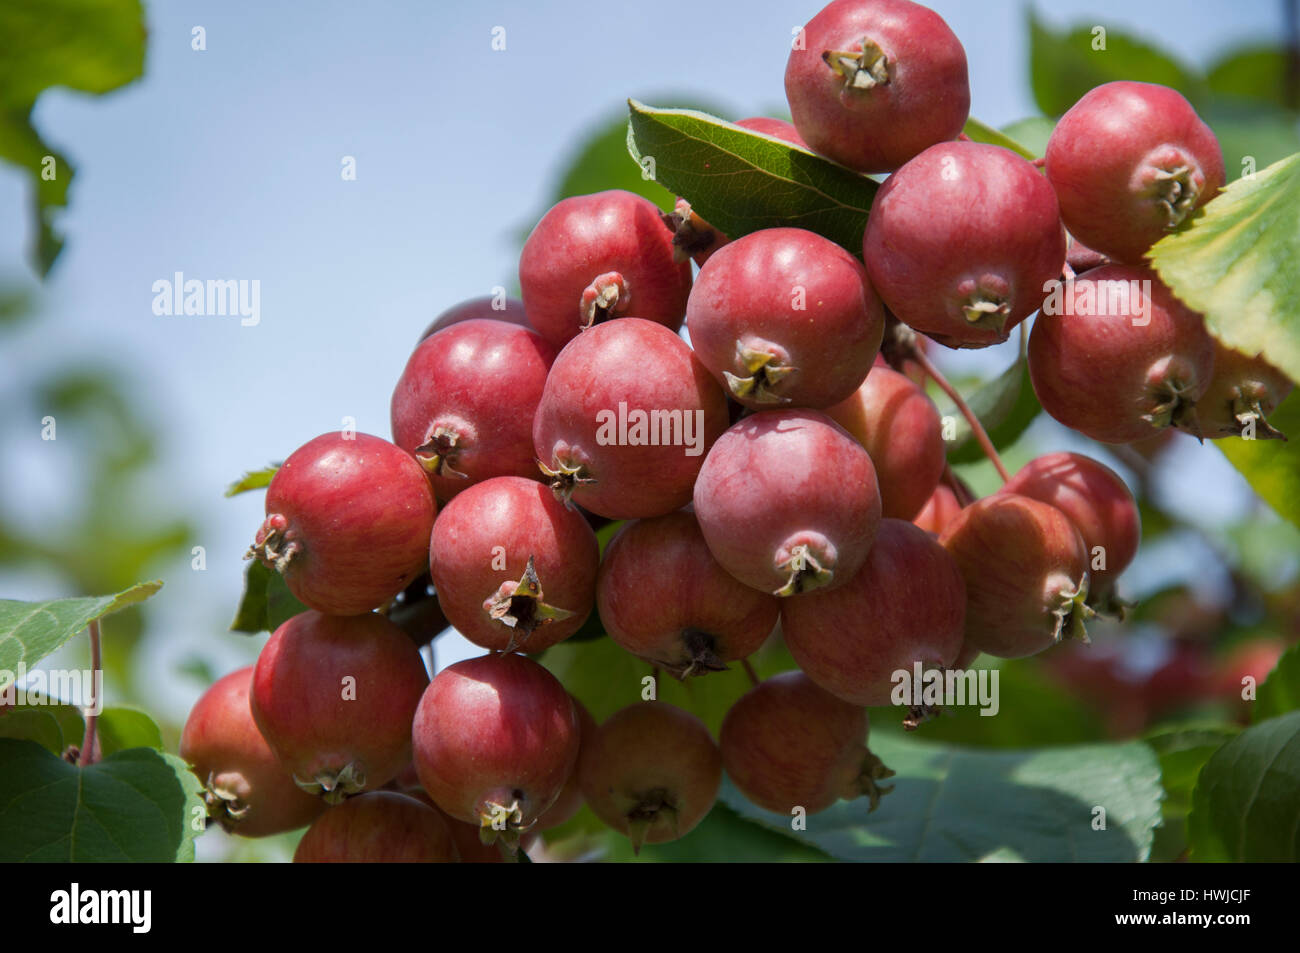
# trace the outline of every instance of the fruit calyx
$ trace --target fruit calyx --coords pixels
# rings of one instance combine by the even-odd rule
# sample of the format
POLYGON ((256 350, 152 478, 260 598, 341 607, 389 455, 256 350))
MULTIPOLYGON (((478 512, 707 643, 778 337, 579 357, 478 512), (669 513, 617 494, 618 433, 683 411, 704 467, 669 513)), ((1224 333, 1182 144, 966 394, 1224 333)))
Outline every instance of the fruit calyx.
POLYGON ((1196 401, 1185 396, 1193 391, 1180 380, 1170 377, 1151 386, 1150 395, 1152 402, 1151 411, 1140 418, 1151 424, 1153 428, 1160 429, 1172 426, 1191 434, 1203 443, 1203 435, 1196 409, 1196 401))
POLYGON ((1231 410, 1233 417, 1241 426, 1243 432, 1253 427, 1254 439, 1279 439, 1284 441, 1288 439, 1285 434, 1274 427, 1266 420, 1261 400, 1268 398, 1256 393, 1249 393, 1246 387, 1240 387, 1235 390, 1232 401, 1231 410))
POLYGON ((877 782, 894 776, 895 772, 887 767, 870 749, 864 748, 865 753, 858 773, 841 796, 848 799, 864 796, 869 800, 868 814, 877 808, 882 797, 894 790, 895 785, 881 786, 877 782))
POLYGON ((513 651, 517 643, 525 641, 534 630, 543 625, 572 617, 574 612, 544 603, 540 581, 535 569, 534 558, 530 555, 523 575, 519 581, 506 581, 483 605, 493 620, 498 621, 514 630, 504 653, 513 651))
POLYGON ((313 779, 305 780, 295 775, 294 780, 298 787, 308 793, 320 796, 325 802, 332 805, 340 803, 350 796, 366 789, 366 777, 364 767, 358 762, 350 762, 336 771, 323 770, 317 773, 313 779))
POLYGON ((467 479, 467 475, 454 467, 461 436, 460 430, 448 425, 435 425, 423 444, 414 450, 414 455, 425 471, 431 475, 467 479))
POLYGON ((628 282, 620 272, 608 272, 597 276, 583 291, 580 298, 580 328, 586 329, 597 323, 624 313, 630 305, 631 292, 628 282))
POLYGON ((479 831, 480 841, 484 844, 498 843, 512 853, 518 849, 521 834, 529 825, 523 825, 523 810, 519 802, 523 792, 516 791, 510 796, 508 804, 506 796, 490 795, 485 798, 479 809, 480 826, 479 831))
POLYGON ((571 464, 557 459, 553 468, 538 460, 538 467, 545 476, 550 478, 549 485, 556 498, 568 507, 572 507, 571 498, 574 491, 580 485, 596 484, 596 479, 590 476, 584 464, 571 464))
POLYGON ((209 821, 216 821, 228 833, 233 832, 248 814, 252 806, 245 802, 233 791, 226 786, 218 783, 214 772, 210 772, 206 781, 203 796, 209 821))
POLYGON ((788 365, 774 347, 767 349, 760 347, 747 346, 737 341, 736 349, 742 365, 748 372, 748 376, 739 376, 723 371, 730 392, 737 398, 747 398, 758 403, 789 403, 789 398, 781 395, 777 392, 783 380, 798 370, 788 365))
POLYGON ((660 787, 635 794, 636 803, 627 813, 628 824, 627 833, 635 854, 639 852, 653 826, 662 819, 666 821, 672 830, 675 840, 679 835, 679 811, 674 797, 668 789, 660 787))
POLYGON ((257 558, 265 565, 283 574, 302 548, 298 542, 289 538, 288 521, 286 517, 279 513, 268 515, 258 529, 254 543, 245 554, 244 559, 257 558))
POLYGON ((1066 581, 1048 581, 1048 604, 1054 620, 1052 636, 1055 644, 1067 639, 1077 639, 1085 644, 1090 644, 1085 623, 1097 615, 1096 611, 1087 604, 1089 578, 1086 571, 1077 584, 1066 581))
POLYGON ((1205 176, 1198 164, 1179 148, 1165 145, 1151 151, 1139 164, 1135 176, 1135 186, 1140 193, 1152 199, 1165 217, 1164 229, 1169 230, 1176 229, 1194 209, 1205 184, 1205 176))
POLYGON ((807 543, 800 543, 789 548, 789 557, 776 563, 776 567, 779 572, 788 574, 788 580, 784 585, 774 591, 774 595, 785 597, 813 590, 830 584, 834 578, 834 571, 823 566, 807 543))
POLYGON ((711 672, 728 671, 729 667, 717 653, 717 638, 706 631, 687 627, 682 632, 682 645, 688 660, 671 663, 660 661, 654 663, 679 680, 707 674, 711 672))
POLYGON ((710 226, 694 213, 689 203, 682 199, 678 199, 673 211, 669 213, 661 213, 661 220, 673 233, 672 241, 674 261, 680 263, 690 259, 693 255, 707 251, 719 238, 717 231, 710 226))
POLYGON ((822 53, 822 58, 832 70, 843 78, 845 90, 868 90, 880 85, 887 85, 890 81, 889 62, 883 50, 868 37, 863 37, 860 50, 840 51, 827 50, 822 53))
POLYGON ((973 327, 1002 334, 1011 312, 1007 284, 1003 279, 989 275, 977 280, 968 278, 959 283, 957 291, 960 309, 967 322, 973 327))

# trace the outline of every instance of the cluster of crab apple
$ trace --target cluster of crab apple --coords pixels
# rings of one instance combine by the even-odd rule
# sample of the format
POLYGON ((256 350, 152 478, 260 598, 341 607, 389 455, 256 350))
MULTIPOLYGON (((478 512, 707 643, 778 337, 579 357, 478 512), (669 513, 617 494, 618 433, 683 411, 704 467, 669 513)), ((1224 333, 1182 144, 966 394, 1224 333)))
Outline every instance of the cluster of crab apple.
POLYGON ((1142 253, 1224 184, 1223 159, 1213 135, 1176 91, 1137 83, 1109 83, 1084 96, 1055 129, 1042 170, 1007 149, 959 139, 970 106, 965 52, 934 12, 904 0, 835 0, 808 24, 785 72, 793 124, 760 118, 739 125, 865 173, 890 172, 866 220, 861 256, 800 227, 773 227, 728 240, 682 202, 666 217, 649 201, 621 190, 569 198, 549 210, 526 241, 518 269, 523 302, 478 299, 453 308, 425 332, 392 394, 392 442, 364 434, 324 434, 296 450, 273 476, 253 550, 308 608, 274 631, 254 666, 221 679, 193 710, 181 748, 205 783, 212 815, 237 833, 258 836, 311 824, 297 859, 472 859, 569 819, 582 803, 638 845, 682 837, 709 812, 725 771, 748 798, 771 811, 816 813, 843 797, 878 797, 887 769, 866 749, 867 706, 888 704, 896 671, 964 667, 978 653, 1021 658, 1083 633, 1086 618, 1112 604, 1115 578, 1136 554, 1140 530, 1136 505, 1121 479, 1099 462, 1068 452, 1036 458, 994 495, 975 501, 947 467, 939 415, 912 371, 936 375, 916 334, 953 348, 994 345, 1041 307, 1028 347, 1033 386, 1049 414, 1099 441, 1134 441, 1170 425, 1217 437, 1259 420, 1290 385, 1258 359, 1224 350, 1142 262, 1142 253), (690 679, 747 659, 779 628, 798 669, 759 682, 728 712, 717 743, 695 715, 658 701, 638 701, 599 724, 533 656, 575 634, 595 610, 610 639, 657 670, 690 679), (430 681, 417 648, 448 623, 489 654, 448 666, 430 681), (439 609, 413 639, 383 610, 426 571, 439 609), (602 554, 593 525, 626 520, 602 554), (1043 307, 1050 286, 1066 277, 1057 305, 1043 307))

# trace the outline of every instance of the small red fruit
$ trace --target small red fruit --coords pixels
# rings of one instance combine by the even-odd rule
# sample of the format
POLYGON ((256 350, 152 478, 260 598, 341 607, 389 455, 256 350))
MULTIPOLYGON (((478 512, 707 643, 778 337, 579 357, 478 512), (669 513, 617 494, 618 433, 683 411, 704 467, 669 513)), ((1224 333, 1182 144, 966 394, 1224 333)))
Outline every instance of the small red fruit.
POLYGON ((405 632, 379 614, 339 617, 308 611, 291 617, 275 631, 261 651, 254 670, 250 692, 251 712, 264 737, 286 770, 292 773, 299 786, 333 803, 359 791, 379 789, 396 777, 411 760, 410 724, 428 678, 421 655, 405 632))
POLYGON ((925 667, 951 667, 962 647, 966 617, 966 587, 957 563, 932 536, 905 520, 883 519, 864 567, 844 586, 782 601, 782 629, 787 647, 802 670, 818 685, 847 702, 858 705, 883 706, 891 704, 896 672, 905 672, 910 680, 917 661, 925 667))
POLYGON ((468 320, 479 319, 488 319, 502 321, 532 330, 522 302, 516 298, 494 295, 489 295, 465 300, 445 310, 434 319, 421 335, 420 341, 447 327, 468 320))
POLYGON ((826 409, 825 413, 843 428, 867 450, 874 464, 881 495, 883 517, 908 520, 916 517, 938 486, 947 462, 940 415, 925 392, 906 376, 886 367, 875 367, 855 392, 845 400, 826 409))
POLYGON ((1198 402, 1198 423, 1203 435, 1209 438, 1240 437, 1248 439, 1286 439, 1285 435, 1270 425, 1266 418, 1290 393, 1294 385, 1286 376, 1266 362, 1262 356, 1251 357, 1225 346, 1215 340, 1214 372, 1208 387, 1198 402))
POLYGON ((823 690, 802 672, 790 671, 769 678, 748 691, 729 709, 720 730, 720 747, 725 772, 746 797, 761 808, 788 816, 799 809, 810 815, 826 809, 839 800, 868 796, 872 811, 889 788, 881 789, 876 782, 894 774, 866 748, 869 721, 865 709, 841 700, 823 690))
POLYGON ((371 791, 349 799, 325 812, 308 830, 299 843, 293 858, 294 863, 453 863, 460 859, 447 822, 432 808, 409 796, 389 791, 371 791))
POLYGON ((1094 439, 1109 443, 1129 443, 1151 436, 1155 431, 1171 425, 1198 432, 1196 405, 1210 383, 1214 365, 1214 344, 1199 315, 1178 301, 1151 270, 1132 266, 1106 265, 1066 283, 1048 297, 1032 331, 1027 355, 1033 387, 1045 410, 1058 421, 1094 439))
POLYGON ((661 843, 685 836, 707 815, 717 798, 722 772, 721 754, 704 724, 691 713, 659 701, 636 703, 615 713, 600 726, 589 754, 581 763, 580 783, 588 805, 598 817, 616 831, 626 834, 637 852, 644 843, 661 843))
POLYGON ((600 618, 611 638, 628 651, 681 678, 727 669, 727 662, 747 657, 761 646, 774 629, 780 608, 777 598, 748 587, 726 572, 714 559, 692 512, 682 511, 651 519, 634 521, 626 525, 607 546, 596 585, 600 618))
POLYGON ((425 339, 412 355, 392 395, 391 416, 395 443, 415 458, 427 472, 438 500, 445 502, 470 485, 498 476, 537 477, 532 451, 531 424, 556 352, 543 338, 528 329, 500 321, 475 319, 460 322, 425 339))
POLYGON ((1053 190, 1041 173, 1027 161, 1006 148, 970 142, 933 145, 890 177, 875 197, 864 237, 864 260, 873 286, 899 321, 949 347, 984 347, 1006 340, 1011 330, 1041 306, 1045 283, 1059 278, 1066 258, 1066 240, 1053 190))
POLYGON ((540 652, 573 634, 584 624, 594 604, 596 575, 600 557, 596 536, 581 514, 559 502, 545 485, 521 477, 503 476, 482 482, 462 492, 447 505, 434 525, 430 548, 431 575, 443 612, 459 632, 475 644, 494 650, 540 652))
POLYGON ((1162 85, 1118 80, 1091 89, 1064 115, 1055 127, 1046 150, 1046 173, 1059 199, 1062 218, 1070 232, 1087 246, 1117 261, 1139 263, 1148 249, 1216 194, 1225 182, 1224 159, 1217 138, 1180 93, 1162 85))
POLYGON ((674 258, 673 233, 663 222, 658 208, 646 199, 626 191, 612 190, 564 199, 547 212, 527 239, 520 258, 519 276, 525 308, 536 330, 558 349, 584 329, 607 319, 632 315, 653 321, 675 331, 681 324, 691 283, 690 263, 674 258))
POLYGON ((336 615, 363 614, 388 602, 425 570, 428 544, 436 510, 432 492, 420 466, 398 447, 368 433, 332 432, 317 437, 295 451, 277 471, 267 490, 265 519, 246 558, 255 557, 280 572, 293 595, 312 609, 336 615))
POLYGON ((883 311, 861 264, 838 245, 814 233, 799 228, 772 228, 754 232, 731 242, 714 254, 699 275, 688 302, 687 324, 697 356, 735 400, 752 409, 767 409, 779 405, 825 407, 848 397, 867 374, 880 347, 884 324, 883 311))
POLYGON ((1079 454, 1061 452, 1038 457, 1028 463, 1004 486, 1003 491, 1018 494, 1050 504, 1066 514, 1079 532, 1089 555, 1090 600, 1104 595, 1136 555, 1141 535, 1141 525, 1137 505, 1127 486, 1115 472, 1100 462, 1079 454))
POLYGON ((778 139, 806 150, 811 151, 792 123, 782 119, 766 117, 753 117, 737 120, 734 124, 745 129, 778 139))
POLYGON ((574 768, 560 793, 552 804, 538 819, 533 829, 539 832, 560 826, 574 817, 584 804, 579 778, 580 765, 596 734, 598 726, 584 705, 575 697, 571 697, 579 724, 580 746, 578 758, 574 768))
POLYGON ((748 586, 781 596, 847 583, 864 563, 880 522, 881 504, 874 467, 866 451, 829 417, 812 410, 765 411, 740 420, 717 441, 704 464, 694 490, 694 511, 711 552, 724 569, 748 586))
POLYGON ((187 719, 180 741, 179 753, 203 783, 208 815, 228 832, 248 837, 263 837, 307 826, 323 808, 322 801, 299 789, 289 772, 281 765, 259 731, 249 708, 249 687, 254 669, 250 666, 228 674, 213 684, 196 702, 187 719))
POLYGON ((662 326, 639 318, 628 318, 591 328, 563 350, 554 364, 533 424, 534 450, 557 495, 612 520, 663 515, 687 504, 706 452, 728 424, 726 396, 683 340, 662 326))
POLYGON ((458 820, 480 826, 485 839, 499 839, 513 850, 522 831, 526 831, 556 800, 574 768, 580 748, 580 725, 570 696, 552 674, 530 659, 514 654, 484 656, 458 662, 437 673, 421 700, 411 729, 415 764, 422 786, 444 812, 458 820))
POLYGON ((966 650, 979 650, 1005 659, 1037 654, 1065 638, 1087 639, 1084 622, 1092 614, 1085 604, 1089 583, 1087 552, 1077 529, 1066 515, 1051 505, 1016 494, 1001 492, 968 505, 941 535, 940 542, 954 557, 967 585, 966 650))
POLYGON ((788 58, 784 84, 795 127, 813 150, 851 168, 868 173, 892 171, 934 143, 954 139, 961 132, 969 114, 970 96, 966 56, 960 42, 937 12, 906 0, 833 0, 807 24, 788 58))
POLYGON ((913 521, 918 527, 936 535, 941 534, 946 527, 960 513, 962 506, 953 490, 945 484, 939 484, 913 521))

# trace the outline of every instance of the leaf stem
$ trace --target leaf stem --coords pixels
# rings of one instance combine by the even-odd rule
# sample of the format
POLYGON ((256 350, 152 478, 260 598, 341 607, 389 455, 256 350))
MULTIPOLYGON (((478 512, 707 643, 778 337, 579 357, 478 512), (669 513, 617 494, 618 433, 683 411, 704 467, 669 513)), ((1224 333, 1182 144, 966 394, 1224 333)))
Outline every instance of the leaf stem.
POLYGON ((85 718, 85 732, 78 762, 78 766, 85 767, 92 763, 96 739, 97 710, 100 701, 95 695, 95 686, 102 668, 101 657, 101 645, 99 620, 92 620, 88 628, 91 646, 92 676, 88 709, 85 718))
POLYGON ((744 669, 754 687, 757 687, 761 681, 748 658, 741 660, 744 669))
POLYGON ((991 461, 1004 483, 1010 480, 1010 476, 983 426, 966 402, 956 390, 936 368, 920 348, 915 348, 911 356, 944 393, 952 400, 967 422, 985 454, 991 461))

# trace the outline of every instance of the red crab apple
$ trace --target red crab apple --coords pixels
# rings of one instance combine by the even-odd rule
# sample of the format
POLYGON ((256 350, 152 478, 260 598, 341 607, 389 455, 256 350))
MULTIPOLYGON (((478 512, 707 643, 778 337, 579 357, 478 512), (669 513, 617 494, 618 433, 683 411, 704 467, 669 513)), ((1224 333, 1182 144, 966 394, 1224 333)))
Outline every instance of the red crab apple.
POLYGON ((228 674, 213 684, 198 700, 189 715, 181 735, 179 753, 203 783, 208 815, 228 832, 248 837, 262 837, 307 826, 324 808, 321 800, 299 789, 289 772, 281 765, 259 731, 249 707, 249 688, 254 667, 250 666, 228 674))
POLYGON ((681 511, 660 517, 627 523, 606 548, 596 585, 600 618, 611 638, 623 648, 680 678, 727 669, 727 662, 747 657, 761 646, 775 627, 779 610, 778 599, 735 580, 714 558, 692 512, 681 511))
POLYGON ((1260 356, 1252 357, 1215 342, 1214 372, 1208 387, 1198 402, 1198 423, 1204 436, 1213 439, 1228 437, 1243 437, 1249 439, 1286 439, 1285 435, 1270 425, 1266 419, 1291 391, 1294 383, 1260 356))
POLYGON ((444 812, 463 822, 479 825, 486 839, 498 838, 513 850, 519 838, 556 800, 574 768, 580 748, 580 723, 569 694, 551 673, 530 659, 512 653, 468 659, 449 666, 436 675, 421 700, 411 728, 415 764, 422 786, 444 812))
POLYGON ((298 844, 293 859, 294 863, 456 863, 460 859, 448 825, 436 810, 407 795, 389 791, 372 791, 350 798, 325 812, 311 826, 298 844))
POLYGON ((581 761, 580 783, 587 803, 601 820, 630 839, 635 851, 646 843, 660 843, 684 837, 704 818, 715 803, 721 780, 722 766, 719 750, 703 723, 691 714, 664 702, 641 702, 617 711, 599 727, 590 754, 581 761))
POLYGON ((941 535, 940 542, 954 556, 966 584, 967 598, 965 651, 979 650, 1004 659, 1034 655, 1067 638, 1087 639, 1084 621, 1092 615, 1085 603, 1088 591, 1088 553, 1076 527, 1063 512, 1048 504, 1017 494, 1001 492, 968 505, 941 535))
POLYGON ((547 810, 542 813, 534 826, 534 831, 544 831, 562 825, 574 817, 584 804, 579 777, 581 763, 595 736, 598 726, 584 705, 575 697, 571 696, 579 724, 580 744, 578 759, 573 770, 557 798, 547 810))
POLYGON ((600 557, 596 536, 581 514, 559 502, 545 485, 521 477, 507 476, 488 480, 463 491, 447 505, 434 525, 430 546, 430 572, 442 608, 450 622, 469 640, 488 649, 510 651, 517 647, 538 653, 573 634, 584 624, 594 604, 596 575, 600 557))
POLYGON ((1214 342, 1205 329, 1201 316, 1180 303, 1151 270, 1133 266, 1105 265, 1060 286, 1045 300, 1030 337, 1028 360, 1032 385, 1045 410, 1059 422, 1092 438, 1107 443, 1129 443, 1148 437, 1161 428, 1175 426, 1198 433, 1196 405, 1211 381, 1215 357, 1214 342))
POLYGON ((285 769, 293 774, 299 786, 333 803, 363 790, 379 789, 399 775, 411 759, 410 724, 428 679, 421 654, 404 631, 381 615, 331 616, 308 610, 290 618, 273 633, 256 660, 250 692, 251 711, 258 727, 285 769))
POLYGON ((904 672, 910 680, 917 661, 925 667, 951 667, 962 647, 966 614, 966 586, 956 561, 931 535, 907 521, 884 518, 865 564, 846 585, 782 601, 781 616, 785 642, 798 665, 818 686, 855 705, 882 706, 891 704, 897 673, 904 672))
POLYGON ((811 149, 859 172, 890 172, 934 143, 957 138, 969 115, 970 95, 966 56, 960 42, 940 16, 924 6, 904 0, 834 0, 809 21, 789 55, 785 76, 785 89, 795 127, 811 149))
POLYGON ((430 487, 419 465, 398 447, 372 435, 344 431, 323 434, 294 451, 275 474, 267 490, 265 518, 247 555, 280 572, 293 595, 312 609, 336 615, 363 614, 388 602, 424 571, 436 507, 430 487))
POLYGON ((930 147, 889 177, 874 199, 864 238, 864 258, 872 285, 898 320, 951 348, 979 348, 1005 341, 1013 328, 1041 306, 1045 284, 1060 277, 1066 257, 1066 238, 1051 185, 1027 160, 1002 147, 969 142, 950 142, 930 147))
POLYGON ((729 709, 720 730, 720 748, 725 772, 747 798, 764 809, 789 816, 799 810, 813 815, 842 800, 868 796, 873 811, 882 795, 892 789, 878 786, 877 782, 894 774, 866 746, 868 719, 865 709, 845 702, 823 690, 802 672, 790 671, 769 678, 748 691, 729 709))
POLYGON ((1058 197, 1065 226, 1085 245, 1117 261, 1137 263, 1156 241, 1180 225, 1189 215, 1215 195, 1225 182, 1224 158, 1216 136, 1179 92, 1161 85, 1118 80, 1093 88, 1068 110, 1054 128, 1045 155, 1045 171, 1058 197))
POLYGON ((750 233, 720 248, 702 269, 688 300, 687 324, 697 356, 736 401, 754 410, 783 406, 825 407, 847 398, 865 378, 882 343, 884 313, 860 263, 841 247, 814 233, 798 228, 769 228, 750 233))
POLYGON ((725 394, 686 343, 663 326, 635 317, 592 327, 564 349, 553 365, 533 425, 534 452, 556 495, 612 520, 664 515, 688 503, 705 454, 727 425, 728 409, 725 394))
POLYGON ((868 453, 830 418, 814 410, 764 411, 738 421, 717 441, 704 464, 694 490, 694 510, 710 551, 725 570, 750 587, 783 596, 846 583, 861 567, 874 540, 882 509, 875 471, 868 453))
POLYGON ((933 403, 921 388, 906 376, 886 367, 874 367, 854 393, 845 400, 826 409, 826 414, 840 425, 867 450, 874 464, 881 495, 882 513, 886 517, 910 520, 917 516, 938 487, 946 462, 941 420, 933 403))
POLYGON ((556 352, 543 338, 526 328, 501 321, 474 319, 454 324, 425 339, 411 356, 391 398, 391 419, 395 443, 414 457, 427 473, 438 499, 444 502, 471 485, 496 476, 538 477, 532 451, 531 424, 556 352))
POLYGON ((563 199, 546 213, 525 242, 519 265, 519 279, 526 310, 535 329, 558 349, 591 325, 611 318, 634 316, 653 321, 674 331, 681 325, 691 284, 690 263, 674 258, 673 233, 664 223, 655 204, 628 191, 611 190, 563 199))

